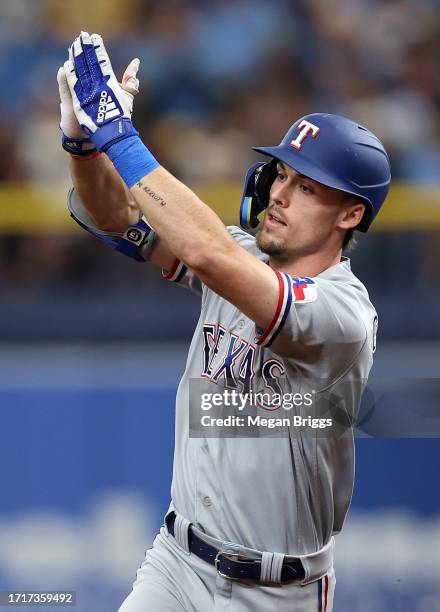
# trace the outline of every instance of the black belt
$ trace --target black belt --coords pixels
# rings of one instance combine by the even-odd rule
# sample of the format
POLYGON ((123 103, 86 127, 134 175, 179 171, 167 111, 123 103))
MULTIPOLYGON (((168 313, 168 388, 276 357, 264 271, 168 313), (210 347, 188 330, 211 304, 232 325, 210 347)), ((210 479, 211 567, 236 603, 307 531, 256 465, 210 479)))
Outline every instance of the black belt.
MULTIPOLYGON (((208 544, 198 537, 189 526, 188 532, 189 546, 190 552, 214 566, 219 574, 224 577, 233 580, 247 580, 261 582, 261 560, 253 560, 234 552, 223 552, 208 544)), ((289 582, 295 580, 303 580, 305 576, 303 564, 299 558, 291 558, 283 561, 280 582, 289 582)), ((174 537, 174 527, 176 516, 172 511, 166 518, 166 525, 170 534, 174 537)))

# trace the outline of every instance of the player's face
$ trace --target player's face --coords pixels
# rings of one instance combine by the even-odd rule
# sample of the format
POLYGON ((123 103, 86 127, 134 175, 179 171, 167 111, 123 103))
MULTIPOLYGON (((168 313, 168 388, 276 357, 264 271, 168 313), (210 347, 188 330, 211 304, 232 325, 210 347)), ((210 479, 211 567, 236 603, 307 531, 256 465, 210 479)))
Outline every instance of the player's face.
POLYGON ((317 253, 332 243, 339 245, 346 229, 348 200, 346 194, 339 190, 327 187, 300 174, 280 161, 277 165, 277 174, 270 190, 269 205, 257 234, 257 244, 262 251, 268 254, 285 260, 311 254, 317 253))

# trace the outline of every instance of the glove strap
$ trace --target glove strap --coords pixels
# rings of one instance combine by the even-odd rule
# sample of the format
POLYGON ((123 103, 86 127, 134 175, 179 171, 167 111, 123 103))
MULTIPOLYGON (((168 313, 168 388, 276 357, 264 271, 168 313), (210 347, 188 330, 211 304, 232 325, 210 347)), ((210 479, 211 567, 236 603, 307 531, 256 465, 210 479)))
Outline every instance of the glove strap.
MULTIPOLYGON (((105 125, 98 129, 93 133, 90 134, 90 138, 99 151, 106 152, 109 147, 115 143, 130 137, 133 136, 139 136, 138 132, 134 127, 130 119, 120 118, 105 125)), ((85 126, 82 128, 88 130, 85 126)))
POLYGON ((72 155, 79 157, 85 157, 92 154, 96 152, 96 148, 90 139, 91 138, 83 138, 77 139, 69 138, 63 133, 61 142, 63 149, 72 155))

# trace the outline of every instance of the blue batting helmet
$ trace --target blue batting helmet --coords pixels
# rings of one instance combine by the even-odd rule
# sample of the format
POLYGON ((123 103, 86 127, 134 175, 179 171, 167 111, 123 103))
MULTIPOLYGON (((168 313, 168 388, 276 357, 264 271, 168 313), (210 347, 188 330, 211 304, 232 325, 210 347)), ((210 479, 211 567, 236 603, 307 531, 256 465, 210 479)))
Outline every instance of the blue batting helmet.
POLYGON ((243 228, 247 230, 254 228, 258 225, 257 215, 268 206, 270 188, 276 175, 276 161, 281 161, 301 174, 322 184, 355 195, 367 206, 357 230, 366 232, 378 212, 388 193, 391 178, 389 158, 382 143, 371 131, 347 118, 332 114, 316 113, 302 117, 292 125, 279 145, 270 147, 252 147, 256 151, 273 158, 270 162, 254 164, 248 171, 245 181, 244 192, 240 212, 240 222, 243 228))

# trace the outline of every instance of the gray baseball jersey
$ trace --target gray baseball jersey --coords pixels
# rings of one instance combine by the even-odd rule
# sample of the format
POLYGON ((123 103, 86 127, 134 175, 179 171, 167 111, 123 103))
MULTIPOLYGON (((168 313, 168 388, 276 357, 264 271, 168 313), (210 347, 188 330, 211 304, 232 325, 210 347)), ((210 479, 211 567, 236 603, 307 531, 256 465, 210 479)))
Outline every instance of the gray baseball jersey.
MULTIPOLYGON (((234 306, 205 286, 178 261, 165 276, 202 296, 201 313, 191 344, 185 370, 177 392, 175 446, 172 491, 172 503, 178 512, 207 533, 219 539, 236 542, 254 549, 300 555, 318 551, 336 533, 340 531, 351 500, 354 476, 354 445, 351 420, 357 414, 363 388, 372 364, 377 317, 365 288, 351 271, 349 260, 345 259, 313 278, 299 278, 278 272, 278 305, 272 321, 266 330, 260 329, 234 306), (292 428, 286 427, 282 435, 275 437, 258 434, 253 437, 189 436, 189 400, 192 381, 201 380, 219 390, 218 382, 234 383, 241 390, 250 380, 259 378, 268 388, 282 379, 292 382, 291 389, 308 383, 319 400, 321 414, 345 422, 336 435, 311 426, 310 419, 292 435, 292 428)), ((268 262, 268 256, 259 251, 255 238, 236 227, 230 227, 229 232, 241 246, 263 261, 268 262)), ((299 411, 305 416, 313 409, 310 404, 299 411)))

